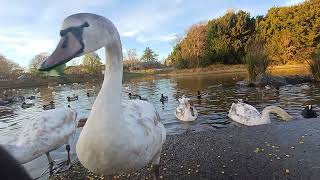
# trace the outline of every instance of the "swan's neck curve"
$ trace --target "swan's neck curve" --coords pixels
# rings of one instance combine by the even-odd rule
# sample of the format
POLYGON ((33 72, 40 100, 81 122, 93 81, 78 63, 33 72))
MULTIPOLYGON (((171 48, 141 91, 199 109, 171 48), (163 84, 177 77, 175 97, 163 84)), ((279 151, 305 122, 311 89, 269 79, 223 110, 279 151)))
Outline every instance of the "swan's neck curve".
POLYGON ((268 123, 271 123, 270 117, 270 113, 274 113, 281 117, 282 120, 287 121, 291 119, 293 117, 286 112, 286 111, 279 107, 275 106, 269 106, 265 108, 264 108, 262 112, 261 119, 261 121, 268 123))
POLYGON ((93 105, 92 110, 88 119, 89 121, 93 120, 92 121, 95 127, 106 128, 100 125, 104 125, 108 124, 104 122, 112 122, 112 126, 116 124, 120 125, 122 118, 123 120, 123 115, 121 109, 122 82, 123 70, 123 59, 121 43, 120 38, 118 34, 116 34, 108 45, 105 46, 105 65, 104 80, 102 86, 98 95, 93 105))

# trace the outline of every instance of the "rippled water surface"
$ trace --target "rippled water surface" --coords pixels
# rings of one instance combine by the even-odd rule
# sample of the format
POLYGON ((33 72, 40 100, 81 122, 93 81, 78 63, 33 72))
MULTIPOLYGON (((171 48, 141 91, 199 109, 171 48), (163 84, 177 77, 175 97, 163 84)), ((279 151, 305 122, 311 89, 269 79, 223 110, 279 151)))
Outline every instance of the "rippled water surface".
MULTIPOLYGON (((128 80, 123 83, 123 98, 128 99, 127 93, 138 94, 152 102, 158 111, 167 130, 167 134, 173 134, 182 133, 188 130, 197 131, 212 129, 218 130, 221 128, 227 128, 235 125, 227 119, 227 114, 232 102, 244 97, 248 97, 250 103, 256 107, 260 111, 268 105, 276 105, 282 107, 294 116, 299 116, 304 105, 309 103, 314 105, 317 110, 317 103, 320 102, 320 86, 308 84, 311 89, 305 90, 299 85, 281 87, 280 91, 241 87, 235 84, 236 81, 240 81, 243 77, 238 77, 230 75, 216 76, 218 75, 199 75, 197 76, 191 76, 164 78, 139 78, 128 80), (178 104, 177 97, 184 94, 192 98, 192 102, 200 114, 198 118, 195 122, 181 122, 173 115, 178 104), (206 98, 199 101, 196 97, 197 89, 210 95, 206 98), (162 93, 170 98, 163 106, 159 100, 162 93)), ((2 144, 12 140, 18 134, 23 124, 36 117, 39 113, 43 112, 42 106, 49 103, 51 100, 55 102, 56 107, 67 107, 68 104, 79 111, 81 117, 87 117, 97 94, 101 86, 101 83, 94 84, 90 83, 79 84, 59 85, 47 87, 41 87, 34 89, 23 89, 7 90, 2 93, 27 96, 32 95, 36 95, 35 106, 27 109, 21 109, 21 103, 17 103, 10 105, 14 110, 14 115, 0 117, 0 122, 7 123, 9 127, 0 129, 0 140, 2 144), (79 95, 79 100, 68 103, 66 97, 74 94, 79 95), (94 90, 95 95, 88 98, 85 93, 90 90, 94 90)))

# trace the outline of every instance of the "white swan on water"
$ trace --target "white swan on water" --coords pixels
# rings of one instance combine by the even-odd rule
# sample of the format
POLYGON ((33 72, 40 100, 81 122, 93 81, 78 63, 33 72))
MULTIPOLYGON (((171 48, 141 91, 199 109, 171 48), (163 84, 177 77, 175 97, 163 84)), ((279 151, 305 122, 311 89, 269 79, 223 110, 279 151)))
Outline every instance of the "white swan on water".
POLYGON ((263 109, 262 114, 260 114, 258 110, 252 106, 241 102, 236 102, 238 103, 232 103, 232 105, 229 111, 228 117, 234 121, 248 126, 267 124, 271 123, 270 117, 270 113, 274 113, 280 116, 283 120, 287 121, 293 118, 292 117, 292 116, 279 107, 275 106, 269 106, 263 109))
POLYGON ((123 60, 122 48, 120 38, 117 30, 111 21, 99 15, 84 13, 70 15, 64 20, 60 34, 61 39, 55 51, 46 60, 41 66, 40 70, 47 70, 69 61, 73 58, 96 50, 105 47, 106 53, 106 67, 104 80, 100 91, 93 105, 92 110, 78 140, 76 148, 77 155, 82 165, 88 169, 98 174, 111 175, 124 172, 130 172, 142 168, 150 162, 154 165, 155 178, 159 176, 159 165, 161 150, 166 137, 166 132, 164 127, 161 123, 157 111, 151 103, 139 100, 131 100, 127 101, 123 100, 121 94, 122 90, 123 60))
POLYGON ((198 113, 196 109, 192 106, 190 105, 189 100, 191 99, 187 98, 183 95, 182 97, 178 99, 180 104, 178 106, 176 109, 175 114, 178 119, 182 121, 194 121, 198 117, 198 113))
POLYGON ((70 152, 69 139, 71 135, 75 133, 76 128, 76 124, 77 112, 70 108, 66 108, 62 109, 57 109, 45 111, 35 118, 30 120, 23 126, 21 131, 17 138, 13 142, 12 144, 1 144, 9 152, 22 164, 29 162, 45 154, 47 156, 50 166, 50 173, 52 173, 53 161, 49 153, 57 149, 66 144, 66 149, 68 153, 68 159, 65 165, 70 165, 70 152))

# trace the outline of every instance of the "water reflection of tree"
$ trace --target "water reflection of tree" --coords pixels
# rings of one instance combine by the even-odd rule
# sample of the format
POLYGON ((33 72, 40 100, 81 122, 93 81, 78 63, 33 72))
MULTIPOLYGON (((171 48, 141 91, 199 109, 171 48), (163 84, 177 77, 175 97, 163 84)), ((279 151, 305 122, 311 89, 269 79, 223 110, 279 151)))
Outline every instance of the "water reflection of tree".
POLYGON ((41 88, 39 89, 40 93, 40 99, 43 104, 44 106, 44 104, 48 104, 50 101, 54 101, 54 89, 50 88, 41 88))

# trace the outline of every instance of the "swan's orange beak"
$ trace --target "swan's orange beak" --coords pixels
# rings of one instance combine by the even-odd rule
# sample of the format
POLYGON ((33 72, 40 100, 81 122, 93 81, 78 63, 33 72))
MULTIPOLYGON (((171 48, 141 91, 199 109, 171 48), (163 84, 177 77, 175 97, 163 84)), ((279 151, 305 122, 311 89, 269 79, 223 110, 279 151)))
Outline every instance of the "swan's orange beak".
POLYGON ((55 67, 65 63, 82 54, 83 48, 84 48, 82 43, 71 33, 68 33, 62 37, 58 45, 55 50, 41 65, 39 69, 41 71, 47 71, 55 67))

